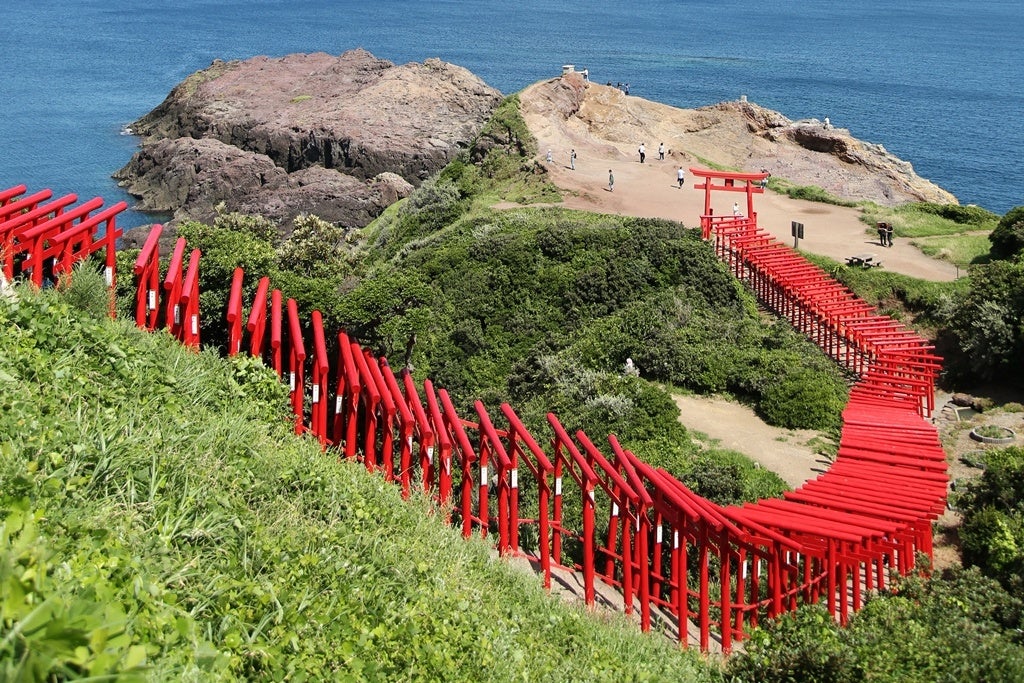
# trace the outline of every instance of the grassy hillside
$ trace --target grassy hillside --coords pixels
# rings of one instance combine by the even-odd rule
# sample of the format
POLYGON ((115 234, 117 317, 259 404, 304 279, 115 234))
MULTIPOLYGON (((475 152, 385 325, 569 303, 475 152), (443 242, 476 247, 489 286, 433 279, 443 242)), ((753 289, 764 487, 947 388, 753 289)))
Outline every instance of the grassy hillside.
MULTIPOLYGON (((402 501, 397 488, 355 466, 337 462, 312 443, 290 435, 284 388, 271 373, 246 358, 227 362, 210 353, 191 354, 164 334, 145 334, 78 309, 51 290, 38 294, 22 289, 17 301, 0 301, 0 680, 53 680, 126 671, 150 680, 519 680, 542 681, 705 680, 714 677, 697 658, 627 625, 566 606, 544 593, 537 578, 494 558, 486 542, 466 542, 421 500, 402 501)), ((73 300, 97 303, 88 293, 73 300)))

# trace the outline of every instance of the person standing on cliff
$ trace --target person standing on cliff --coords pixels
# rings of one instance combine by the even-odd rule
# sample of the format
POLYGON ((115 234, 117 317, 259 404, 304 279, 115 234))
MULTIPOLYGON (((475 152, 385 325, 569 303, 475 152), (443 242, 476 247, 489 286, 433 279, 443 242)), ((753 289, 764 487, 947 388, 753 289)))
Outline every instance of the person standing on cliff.
POLYGON ((639 157, 641 165, 645 162, 646 151, 644 143, 641 143, 638 149, 639 157))
POLYGON ((659 160, 664 160, 665 156, 665 147, 663 142, 659 144, 658 152, 659 154, 659 160))
POLYGON ((547 152, 546 159, 549 164, 553 162, 553 153, 551 149, 549 148, 547 152))
POLYGON ((684 184, 685 178, 684 170, 682 166, 680 166, 677 171, 677 177, 678 186, 681 190, 684 184))
POLYGON ((572 149, 570 153, 570 166, 571 170, 575 170, 575 165, 576 153, 574 149, 572 149))
POLYGON ((609 169, 608 182, 608 188, 609 192, 613 192, 614 188, 614 178, 613 173, 611 169, 609 169))

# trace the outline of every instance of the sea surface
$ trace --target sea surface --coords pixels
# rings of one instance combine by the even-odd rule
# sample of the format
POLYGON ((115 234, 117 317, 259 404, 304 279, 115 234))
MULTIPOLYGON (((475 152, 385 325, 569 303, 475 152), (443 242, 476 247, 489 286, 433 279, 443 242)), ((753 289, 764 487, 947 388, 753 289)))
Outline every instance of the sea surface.
MULTIPOLYGON (((745 97, 792 119, 830 117, 831 123, 912 163, 917 173, 955 194, 962 204, 974 203, 1000 214, 1024 202, 1024 50, 1020 49, 1024 4, 1021 0, 925 0, 837 2, 833 0, 658 0, 631 2, 604 0, 375 0, 5 0, 0 53, 0 189, 17 184, 115 201, 132 201, 109 177, 135 152, 139 140, 124 132, 127 126, 159 104, 178 82, 215 60, 321 51, 336 54, 358 46, 397 64, 437 57, 467 68, 506 94, 559 74, 564 63, 588 69, 592 81, 629 84, 631 94, 680 107, 697 107, 745 97)), ((123 228, 151 222, 154 218, 130 210, 118 220, 123 228)))

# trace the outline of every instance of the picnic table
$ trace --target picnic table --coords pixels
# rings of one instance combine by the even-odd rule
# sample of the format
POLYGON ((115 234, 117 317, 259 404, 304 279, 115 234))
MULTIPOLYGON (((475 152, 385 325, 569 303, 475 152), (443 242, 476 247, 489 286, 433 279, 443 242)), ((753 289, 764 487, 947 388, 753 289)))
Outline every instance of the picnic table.
POLYGON ((879 267, 882 265, 881 261, 875 260, 876 255, 872 253, 863 253, 852 256, 846 258, 847 265, 866 268, 873 267, 879 267))

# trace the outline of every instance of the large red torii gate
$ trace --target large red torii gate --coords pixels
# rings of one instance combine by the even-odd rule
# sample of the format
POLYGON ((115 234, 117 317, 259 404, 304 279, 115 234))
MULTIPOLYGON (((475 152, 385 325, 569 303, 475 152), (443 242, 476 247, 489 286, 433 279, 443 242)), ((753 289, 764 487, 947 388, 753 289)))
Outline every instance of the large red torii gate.
POLYGON ((704 180, 694 185, 695 189, 703 189, 705 193, 704 208, 701 219, 703 236, 706 240, 710 235, 710 224, 713 211, 711 204, 711 190, 746 193, 746 209, 745 218, 756 222, 756 216, 753 205, 753 194, 763 194, 765 181, 770 174, 766 172, 752 173, 744 173, 736 171, 719 171, 694 167, 690 167, 690 173, 694 176, 704 180))

